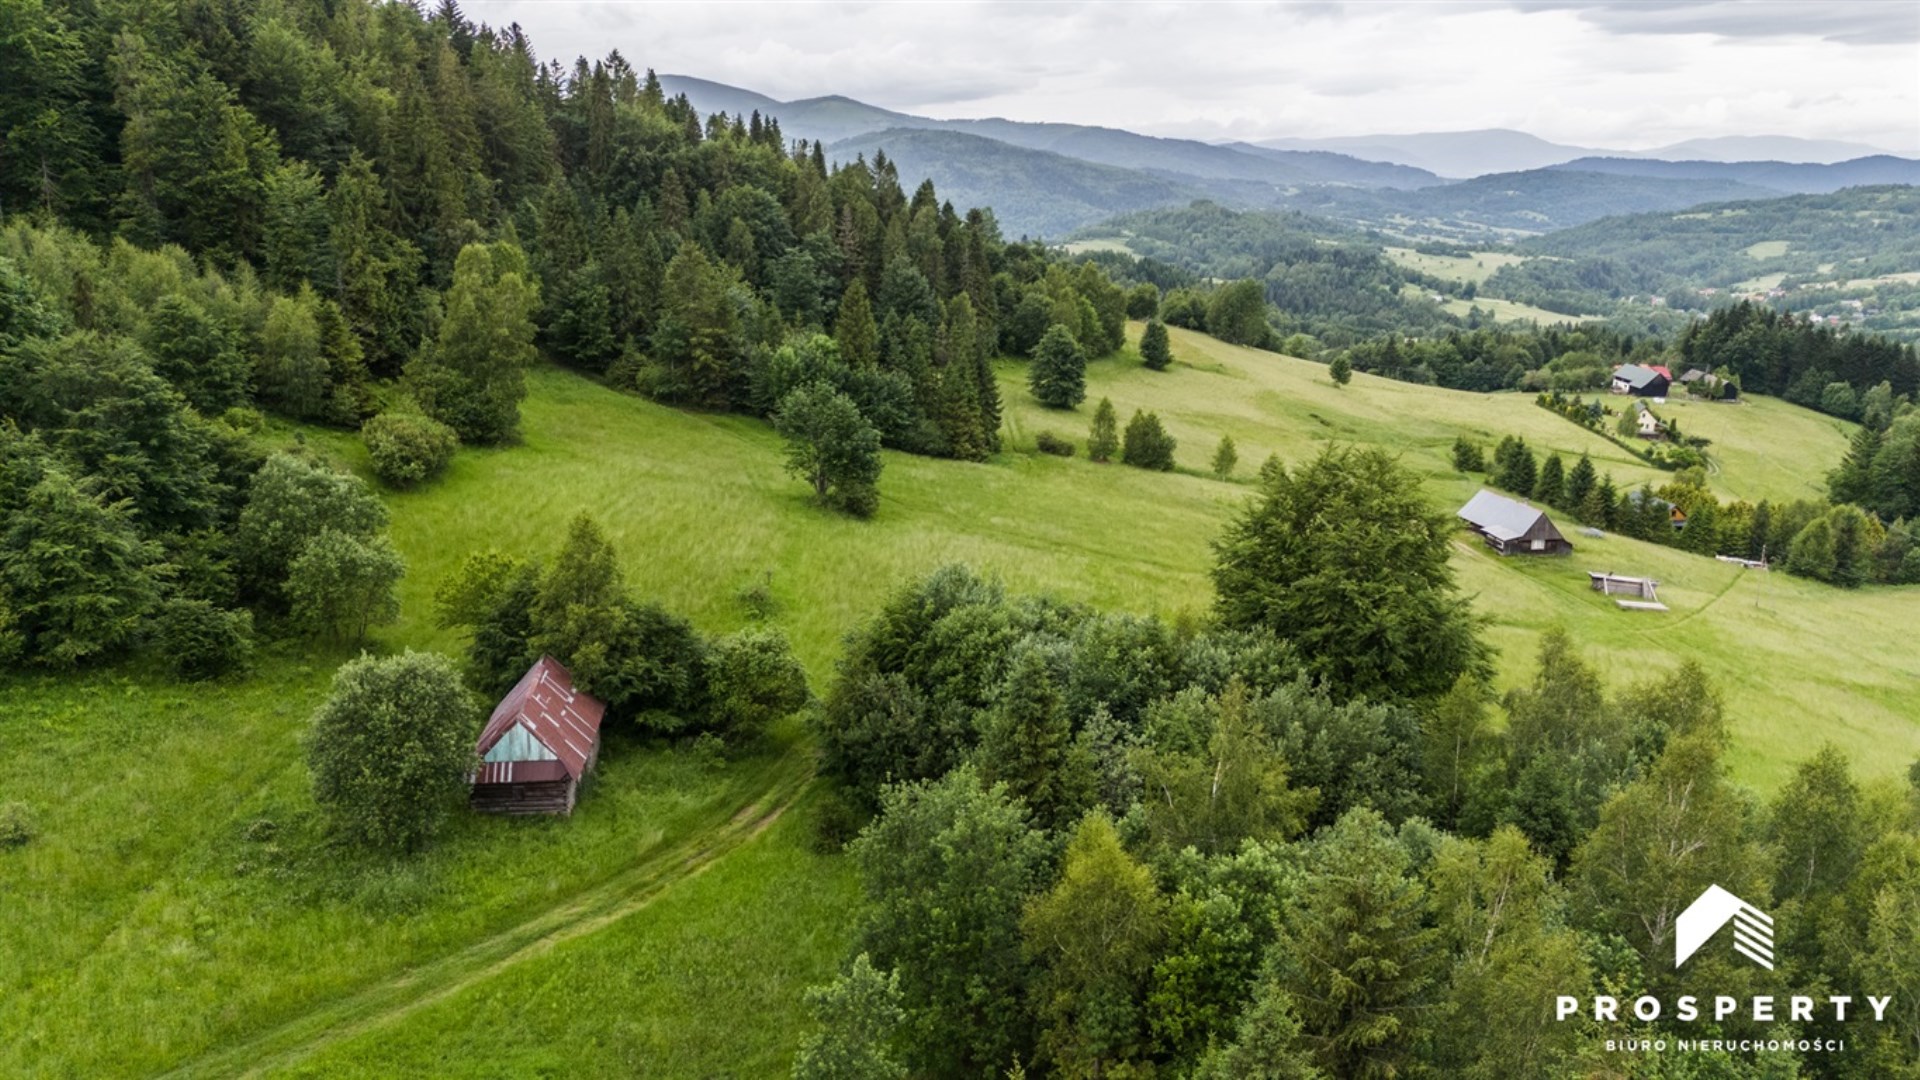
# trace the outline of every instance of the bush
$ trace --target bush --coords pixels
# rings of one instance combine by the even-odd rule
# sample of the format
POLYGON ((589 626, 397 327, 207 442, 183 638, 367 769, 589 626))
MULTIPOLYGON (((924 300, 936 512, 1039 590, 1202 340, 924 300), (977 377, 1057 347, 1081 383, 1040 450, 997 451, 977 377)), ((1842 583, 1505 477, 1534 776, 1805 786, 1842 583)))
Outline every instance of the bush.
POLYGON ((342 834, 370 848, 392 851, 416 850, 432 837, 467 784, 467 773, 474 763, 472 743, 482 717, 450 660, 437 654, 409 652, 387 659, 363 656, 342 666, 335 676, 330 697, 314 714, 308 753, 316 800, 342 834))
POLYGON ((1070 441, 1059 437, 1048 431, 1041 431, 1036 437, 1036 449, 1043 453, 1065 457, 1072 457, 1075 452, 1075 445, 1070 441))
POLYGON ((20 847, 31 841, 37 833, 30 812, 24 803, 17 802, 0 803, 0 848, 20 847))
POLYGON ((244 667, 251 655, 253 644, 253 618, 249 611, 222 609, 205 600, 174 598, 161 603, 154 620, 152 644, 172 672, 178 677, 195 680, 213 678, 244 667))
POLYGON ((708 650, 706 669, 712 724, 735 743, 750 741, 764 732, 773 722, 802 708, 810 698, 805 671, 782 633, 775 629, 744 630, 715 640, 708 650))
POLYGON ((459 444, 458 437, 450 427, 424 416, 392 413, 383 413, 368 421, 362 428, 362 436, 368 450, 376 476, 391 486, 404 489, 438 476, 446 468, 459 444))

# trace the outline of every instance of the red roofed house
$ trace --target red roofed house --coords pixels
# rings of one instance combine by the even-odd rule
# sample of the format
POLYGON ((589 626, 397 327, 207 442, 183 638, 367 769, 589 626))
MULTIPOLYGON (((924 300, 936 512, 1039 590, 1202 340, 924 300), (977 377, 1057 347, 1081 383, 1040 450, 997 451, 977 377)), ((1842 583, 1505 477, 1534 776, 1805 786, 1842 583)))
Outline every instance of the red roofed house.
POLYGON ((574 689, 570 673, 552 657, 542 656, 497 706, 480 736, 476 748, 481 761, 473 776, 470 804, 474 810, 515 814, 548 813, 571 814, 578 787, 597 759, 605 704, 574 689))

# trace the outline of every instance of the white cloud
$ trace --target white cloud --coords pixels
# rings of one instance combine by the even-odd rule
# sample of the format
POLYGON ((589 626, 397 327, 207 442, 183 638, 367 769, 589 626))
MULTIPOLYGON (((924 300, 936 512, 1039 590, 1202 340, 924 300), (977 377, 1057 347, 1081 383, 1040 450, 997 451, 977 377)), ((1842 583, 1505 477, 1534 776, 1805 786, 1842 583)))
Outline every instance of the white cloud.
POLYGON ((598 56, 615 47, 637 65, 729 83, 783 99, 842 94, 884 107, 942 117, 988 116, 1096 124, 1191 137, 1313 136, 1511 127, 1576 145, 1640 150, 1694 137, 1760 133, 1862 141, 1906 152, 1920 151, 1920 5, 1884 0, 1861 3, 1610 2, 1558 0, 1280 4, 1007 4, 956 2, 885 4, 642 3, 617 0, 466 0, 468 17, 500 25, 518 20, 545 57, 598 56))

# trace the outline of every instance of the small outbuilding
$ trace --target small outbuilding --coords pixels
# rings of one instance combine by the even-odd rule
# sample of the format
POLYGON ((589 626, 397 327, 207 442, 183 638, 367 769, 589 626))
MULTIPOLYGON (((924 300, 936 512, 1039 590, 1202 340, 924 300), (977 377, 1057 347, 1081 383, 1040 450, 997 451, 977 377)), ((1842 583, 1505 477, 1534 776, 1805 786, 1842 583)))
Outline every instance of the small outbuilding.
POLYGON ((1589 571, 1590 583, 1593 589, 1607 595, 1622 595, 1649 601, 1657 601, 1657 587, 1659 583, 1655 579, 1589 571))
POLYGON ((1482 489, 1456 515, 1484 539, 1489 546, 1502 555, 1519 554, 1569 554, 1574 548, 1543 510, 1525 503, 1482 489))
POLYGON ((575 689, 570 671, 548 655, 533 665, 494 710, 475 747, 481 762, 473 774, 470 804, 477 811, 516 814, 571 814, 580 784, 596 763, 605 704, 575 689))
POLYGON ((1611 387, 1612 393, 1627 394, 1640 397, 1666 398, 1673 379, 1666 367, 1646 366, 1634 364, 1626 364, 1615 367, 1611 387))

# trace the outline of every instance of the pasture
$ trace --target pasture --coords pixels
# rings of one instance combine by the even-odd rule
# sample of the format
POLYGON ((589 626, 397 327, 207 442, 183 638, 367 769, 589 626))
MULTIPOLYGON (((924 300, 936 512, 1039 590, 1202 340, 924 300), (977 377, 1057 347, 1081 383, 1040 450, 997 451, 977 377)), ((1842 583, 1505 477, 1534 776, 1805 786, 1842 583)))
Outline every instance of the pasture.
MULTIPOLYGON (((377 864, 328 843, 312 806, 300 738, 344 651, 273 646, 245 679, 192 687, 126 673, 7 677, 0 732, 18 759, 47 763, 12 775, 6 795, 31 807, 39 838, 0 855, 0 968, 12 976, 0 1009, 0 1075, 382 1075, 402 1066, 449 1076, 591 1072, 716 1075, 778 1073, 803 1029, 800 990, 829 976, 846 945, 851 869, 808 847, 810 749, 797 721, 734 760, 616 735, 571 821, 505 821, 458 815, 445 838, 415 860, 377 864), (757 1020, 732 1026, 690 1022, 719 1012, 757 1020)), ((1531 396, 1464 394, 1359 375, 1342 389, 1317 365, 1173 330, 1174 368, 1153 373, 1129 350, 1089 365, 1089 403, 1054 413, 1030 400, 1023 362, 1000 363, 1007 450, 983 465, 887 454, 878 517, 859 523, 817 509, 782 468, 779 438, 759 420, 669 409, 554 368, 532 373, 521 446, 460 453, 448 475, 421 492, 389 493, 393 539, 408 561, 400 622, 379 631, 375 649, 459 647, 431 618, 433 589, 475 547, 549 556, 574 512, 593 512, 621 553, 630 586, 716 632, 746 624, 740 588, 765 579, 818 691, 826 686, 843 637, 902 580, 955 560, 1001 576, 1011 589, 1141 612, 1204 613, 1211 601, 1209 542, 1253 489, 1249 480, 1267 454, 1297 462, 1333 442, 1391 447, 1449 510, 1479 484, 1450 466, 1452 440, 1520 434, 1537 449, 1592 457, 1623 486, 1662 478, 1611 443, 1533 405, 1531 396), (1041 429, 1084 443, 1093 403, 1105 395, 1125 421, 1135 408, 1155 409, 1179 442, 1173 474, 1031 453, 1041 429), (1228 483, 1203 472, 1222 433, 1237 441, 1241 466, 1228 483)), ((1564 524, 1580 549, 1568 560, 1500 560, 1463 536, 1454 563, 1499 652, 1502 685, 1526 679, 1539 632, 1560 624, 1617 687, 1697 657, 1725 691, 1734 720, 1733 766, 1739 780, 1766 791, 1825 740, 1841 746, 1866 776, 1894 776, 1920 755, 1920 656, 1900 630, 1920 622, 1920 588, 1843 591, 1620 538, 1586 539, 1564 524), (1668 614, 1626 613, 1586 588, 1586 569, 1659 577, 1668 614)), ((1714 439, 1712 485, 1728 498, 1812 496, 1847 444, 1844 425, 1774 400, 1733 407, 1673 403, 1684 428, 1714 439)), ((358 470, 367 466, 354 436, 308 430, 302 436, 358 470)))

